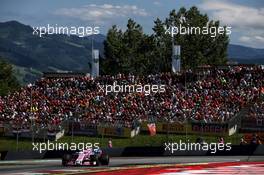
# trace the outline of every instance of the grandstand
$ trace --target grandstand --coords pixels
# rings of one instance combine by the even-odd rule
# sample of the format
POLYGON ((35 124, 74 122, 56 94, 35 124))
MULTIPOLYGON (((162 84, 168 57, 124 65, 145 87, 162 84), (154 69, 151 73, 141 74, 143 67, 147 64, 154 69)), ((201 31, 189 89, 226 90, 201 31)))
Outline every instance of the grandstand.
POLYGON ((237 66, 221 68, 211 67, 209 69, 202 69, 197 72, 191 72, 179 74, 163 73, 155 75, 139 76, 119 74, 115 76, 100 76, 94 79, 82 74, 74 75, 67 75, 49 74, 37 81, 31 86, 26 86, 15 92, 4 97, 0 97, 0 129, 1 135, 10 136, 31 137, 52 139, 57 139, 65 134, 76 134, 94 136, 102 135, 114 137, 134 137, 142 131, 147 131, 147 123, 156 123, 157 132, 164 133, 168 133, 183 134, 187 132, 191 134, 196 134, 201 133, 219 136, 224 135, 231 135, 243 130, 245 121, 251 120, 251 131, 256 132, 260 130, 254 130, 255 126, 263 127, 263 103, 260 98, 263 85, 264 70, 257 66, 237 66), (114 93, 106 94, 100 90, 99 85, 113 84, 115 82, 122 84, 165 84, 166 92, 146 94, 142 93, 114 93), (244 109, 250 109, 246 117, 244 109))

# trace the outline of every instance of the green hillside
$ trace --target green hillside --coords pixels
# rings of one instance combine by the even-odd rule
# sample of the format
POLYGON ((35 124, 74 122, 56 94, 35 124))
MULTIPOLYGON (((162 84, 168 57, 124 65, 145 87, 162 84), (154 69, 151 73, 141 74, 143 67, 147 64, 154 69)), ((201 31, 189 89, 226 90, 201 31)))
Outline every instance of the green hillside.
MULTIPOLYGON (((34 80, 36 78, 44 71, 52 71, 55 69, 67 71, 67 70, 74 71, 80 71, 89 72, 89 62, 91 58, 91 37, 87 37, 81 38, 77 36, 57 35, 45 35, 44 37, 40 37, 32 34, 34 30, 30 27, 15 21, 9 21, 11 22, 0 23, 0 56, 7 59, 11 64, 16 65, 16 74, 22 83, 34 80), (53 69, 50 69, 51 66, 53 69)), ((94 41, 94 48, 98 49, 101 51, 103 50, 103 46, 102 42, 98 42, 94 41)))

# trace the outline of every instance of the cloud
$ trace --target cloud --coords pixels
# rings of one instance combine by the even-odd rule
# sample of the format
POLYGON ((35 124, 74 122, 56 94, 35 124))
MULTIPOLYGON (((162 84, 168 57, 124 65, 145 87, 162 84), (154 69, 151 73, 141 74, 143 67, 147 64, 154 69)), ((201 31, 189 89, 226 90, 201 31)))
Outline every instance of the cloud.
POLYGON ((153 4, 157 6, 160 6, 162 4, 158 1, 154 1, 153 4))
POLYGON ((210 1, 203 1, 205 2, 199 6, 203 9, 207 11, 211 11, 214 19, 218 19, 227 25, 230 25, 235 27, 246 28, 248 27, 253 28, 251 27, 259 28, 263 29, 264 27, 263 18, 264 20, 264 8, 255 8, 241 5, 228 2, 224 1, 216 1, 212 0, 210 1))
POLYGON ((135 5, 123 5, 123 6, 108 4, 98 5, 94 4, 90 4, 77 8, 62 8, 55 11, 55 14, 58 15, 75 18, 85 21, 93 21, 96 23, 105 21, 110 20, 114 20, 118 18, 126 17, 130 17, 137 16, 144 17, 149 15, 146 11, 145 9, 139 8, 135 5))
POLYGON ((261 48, 264 44, 264 37, 262 36, 241 36, 240 38, 239 36, 239 41, 246 45, 251 46, 257 48, 261 48))
POLYGON ((245 42, 246 43, 251 41, 251 37, 246 36, 242 36, 238 39, 242 42, 245 42))
POLYGON ((236 40, 240 42, 245 45, 253 47, 263 47, 264 43, 264 21, 263 23, 264 17, 264 8, 262 7, 256 8, 228 2, 226 1, 221 1, 212 0, 208 1, 204 1, 199 7, 210 14, 214 20, 219 20, 223 24, 232 27, 232 33, 234 32, 238 34, 236 40))

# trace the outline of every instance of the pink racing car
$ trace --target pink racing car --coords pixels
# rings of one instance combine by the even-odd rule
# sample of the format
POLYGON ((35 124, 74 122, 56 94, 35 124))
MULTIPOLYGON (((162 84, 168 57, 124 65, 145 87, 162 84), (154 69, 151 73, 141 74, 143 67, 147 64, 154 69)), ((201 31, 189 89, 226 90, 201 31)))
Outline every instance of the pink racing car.
POLYGON ((62 165, 65 166, 91 166, 108 165, 109 163, 109 156, 106 154, 100 149, 88 149, 81 151, 73 153, 74 154, 64 154, 62 158, 62 165))

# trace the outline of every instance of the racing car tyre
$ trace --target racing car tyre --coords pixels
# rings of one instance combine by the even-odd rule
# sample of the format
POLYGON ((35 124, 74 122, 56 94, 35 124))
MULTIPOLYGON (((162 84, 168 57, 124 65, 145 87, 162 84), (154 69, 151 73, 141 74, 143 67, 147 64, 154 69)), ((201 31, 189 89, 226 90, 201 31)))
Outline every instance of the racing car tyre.
POLYGON ((102 154, 100 158, 100 161, 102 165, 108 165, 109 163, 109 156, 106 154, 102 154))
POLYGON ((62 164, 63 166, 67 166, 68 163, 71 159, 71 155, 69 154, 64 154, 62 158, 62 164))
POLYGON ((93 154, 90 158, 91 163, 96 162, 95 166, 99 166, 100 164, 100 162, 98 156, 94 155, 93 154))

